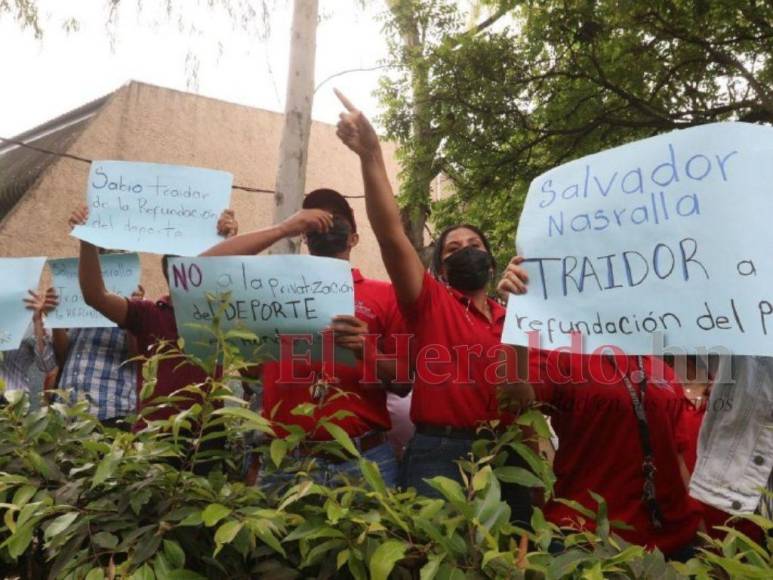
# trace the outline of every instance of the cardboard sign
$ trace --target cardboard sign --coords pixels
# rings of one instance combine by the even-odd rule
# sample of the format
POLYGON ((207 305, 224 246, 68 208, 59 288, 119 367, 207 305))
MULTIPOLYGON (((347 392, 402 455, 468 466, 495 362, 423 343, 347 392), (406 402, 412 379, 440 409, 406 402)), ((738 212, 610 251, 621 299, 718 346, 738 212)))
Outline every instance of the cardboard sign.
POLYGON ((536 178, 530 187, 517 233, 517 252, 528 259, 525 265, 531 277, 527 295, 510 296, 503 342, 527 345, 530 333, 539 333, 542 348, 555 349, 569 344, 572 333, 583 335, 585 353, 611 343, 631 354, 661 354, 664 347, 680 347, 692 352, 719 347, 737 354, 773 356, 773 159, 773 128, 742 123, 717 123, 665 134, 592 155, 558 167, 536 178))
POLYGON ((28 309, 23 301, 28 295, 28 290, 37 290, 42 270, 46 259, 42 256, 31 258, 0 258, 0 316, 0 351, 14 350, 18 348, 31 321, 33 313, 28 309))
MULTIPOLYGON (((49 260, 54 285, 59 296, 59 306, 47 315, 46 324, 49 328, 81 328, 114 327, 114 323, 92 308, 85 304, 80 288, 78 276, 79 259, 75 258, 49 260)), ((139 256, 135 253, 129 254, 109 254, 100 256, 100 261, 104 283, 108 290, 117 294, 128 297, 134 292, 140 282, 140 265, 139 256)))
MULTIPOLYGON (((274 357, 278 355, 281 335, 312 335, 317 342, 319 332, 328 327, 334 315, 354 313, 353 283, 350 264, 345 260, 307 256, 249 256, 178 258, 169 261, 169 281, 178 331, 185 341, 185 350, 201 358, 211 353, 213 338, 208 328, 217 315, 224 331, 236 328, 245 328, 259 337, 262 347, 261 353, 274 357)), ((255 352, 256 344, 244 341, 242 350, 249 356, 255 352)))
POLYGON ((89 216, 87 224, 73 228, 72 236, 104 248, 189 256, 197 255, 223 239, 217 235, 216 226, 220 213, 229 206, 232 181, 232 175, 226 172, 192 167, 118 161, 94 161, 91 166, 87 191, 89 216))

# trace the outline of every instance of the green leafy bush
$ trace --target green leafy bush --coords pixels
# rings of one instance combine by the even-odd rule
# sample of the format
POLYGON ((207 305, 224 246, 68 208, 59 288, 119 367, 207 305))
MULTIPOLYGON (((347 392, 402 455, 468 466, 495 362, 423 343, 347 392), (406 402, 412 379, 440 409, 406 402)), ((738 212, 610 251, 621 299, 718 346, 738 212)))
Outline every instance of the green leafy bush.
MULTIPOLYGON (((608 521, 603 497, 595 513, 577 505, 573 506, 597 525, 597 531, 564 535, 535 509, 531 531, 512 525, 509 506, 501 500, 500 481, 542 487, 549 496, 555 479, 548 464, 527 445, 525 432, 547 433, 544 418, 534 410, 522 415, 516 425, 496 439, 483 438, 475 443, 473 455, 460 461, 464 484, 437 476, 431 484, 444 499, 432 499, 386 487, 376 465, 359 457, 349 437, 330 420, 323 425, 335 439, 318 450, 357 459, 361 475, 330 488, 314 482, 314 457, 295 451, 311 445, 298 427, 286 426, 290 436, 280 440, 269 437, 260 452, 264 471, 290 473, 288 486, 271 492, 245 484, 241 471, 244 433, 256 430, 272 436, 272 425, 235 396, 228 386, 247 365, 234 344, 245 339, 241 332, 221 335, 215 330, 219 348, 211 360, 198 362, 212 372, 218 360, 223 371, 205 384, 191 385, 154 405, 169 405, 187 396, 199 397, 192 407, 164 421, 151 421, 137 434, 104 429, 86 410, 86 404, 51 403, 34 412, 25 394, 8 393, 8 404, 0 410, 0 569, 3 577, 96 579, 113 578, 188 580, 202 578, 418 578, 422 579, 511 578, 582 578, 773 577, 772 540, 763 547, 729 527, 725 540, 710 542, 698 557, 685 564, 667 563, 661 554, 626 544, 612 532, 618 523, 608 521), (520 454, 532 469, 526 470, 504 465, 506 452, 520 454), (548 549, 556 539, 564 543, 564 551, 554 556, 548 549), (207 442, 222 441, 218 449, 207 442)), ((148 359, 144 379, 152 386, 158 362, 172 351, 148 359)), ((773 522, 757 517, 754 522, 769 531, 773 522)), ((298 415, 314 412, 312 404, 296 408, 298 415)))

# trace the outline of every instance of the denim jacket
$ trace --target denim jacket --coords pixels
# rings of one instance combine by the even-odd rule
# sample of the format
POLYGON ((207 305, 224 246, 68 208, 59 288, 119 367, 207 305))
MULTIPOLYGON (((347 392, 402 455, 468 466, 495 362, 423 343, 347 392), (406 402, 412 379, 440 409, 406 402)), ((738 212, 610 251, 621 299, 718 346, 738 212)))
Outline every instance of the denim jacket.
POLYGON ((761 489, 771 485, 773 469, 773 358, 749 356, 724 356, 720 359, 706 415, 700 431, 697 462, 690 486, 690 496, 732 514, 752 513, 759 507, 762 496, 761 489))

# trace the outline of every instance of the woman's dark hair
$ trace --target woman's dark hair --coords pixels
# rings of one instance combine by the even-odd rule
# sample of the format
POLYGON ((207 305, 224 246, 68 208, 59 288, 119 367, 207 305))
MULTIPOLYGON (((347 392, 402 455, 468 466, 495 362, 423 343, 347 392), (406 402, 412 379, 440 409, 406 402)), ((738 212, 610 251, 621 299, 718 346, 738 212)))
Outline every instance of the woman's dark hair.
POLYGON ((447 237, 452 232, 459 229, 468 229, 472 231, 480 237, 487 252, 491 255, 493 268, 496 270, 496 262, 488 239, 481 229, 476 226, 468 224, 457 224, 446 228, 441 232, 434 245, 430 269, 431 273, 436 277, 439 277, 443 260, 442 256, 447 237))

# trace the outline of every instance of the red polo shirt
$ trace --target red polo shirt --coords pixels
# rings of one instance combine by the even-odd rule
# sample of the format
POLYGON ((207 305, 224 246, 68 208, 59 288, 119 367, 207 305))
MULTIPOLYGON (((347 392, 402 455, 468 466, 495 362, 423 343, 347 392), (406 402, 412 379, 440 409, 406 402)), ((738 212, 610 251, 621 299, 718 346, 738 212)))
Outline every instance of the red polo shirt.
MULTIPOLYGON (((658 358, 643 357, 648 384, 644 401, 656 469, 656 497, 665 523, 659 532, 651 525, 649 513, 641 498, 644 480, 642 470, 643 454, 638 425, 629 394, 621 375, 638 369, 637 357, 616 356, 617 366, 606 356, 573 354, 556 351, 530 350, 530 381, 535 387, 538 400, 546 404, 543 410, 550 416, 560 444, 553 463, 557 480, 555 491, 556 497, 574 500, 595 511, 597 506, 589 491, 599 494, 608 502, 609 519, 628 523, 634 530, 616 530, 618 534, 629 542, 658 548, 666 554, 689 543, 696 535, 699 517, 690 501, 680 471, 677 433, 684 407, 683 390, 671 368, 658 358)), ((549 520, 558 525, 577 524, 582 518, 577 512, 557 502, 550 502, 544 511, 549 520)), ((638 383, 631 381, 638 394, 638 383)))
POLYGON ((410 307, 400 305, 408 328, 414 333, 415 379, 412 398, 411 419, 415 423, 462 428, 473 428, 485 421, 501 419, 493 376, 501 347, 500 341, 506 310, 494 300, 488 299, 492 317, 491 321, 473 305, 467 296, 440 282, 425 272, 421 294, 410 307))
MULTIPOLYGON (((173 308, 168 295, 154 302, 147 300, 129 300, 126 318, 123 328, 133 334, 137 340, 139 355, 151 356, 157 352, 157 341, 164 340, 171 342, 175 346, 179 338, 173 308)), ((157 373, 157 382, 154 392, 154 396, 167 396, 179 389, 192 384, 203 383, 207 378, 206 372, 198 366, 188 363, 180 365, 181 357, 165 358, 159 363, 157 373)), ((162 408, 147 418, 153 420, 165 419, 176 413, 189 407, 194 403, 196 399, 178 402, 175 407, 162 408)), ((139 395, 143 385, 141 365, 138 365, 137 388, 138 413, 153 402, 153 397, 142 402, 139 395)))
MULTIPOLYGON (((374 430, 390 430, 391 424, 386 403, 386 391, 381 384, 363 382, 363 364, 359 363, 355 366, 335 363, 333 376, 328 380, 349 396, 341 396, 332 388, 328 391, 325 404, 320 406, 312 416, 298 416, 291 413, 299 404, 314 403, 311 391, 313 380, 287 380, 281 376, 282 362, 271 362, 262 364, 263 402, 263 415, 280 423, 299 425, 315 440, 326 440, 331 438, 325 429, 317 429, 318 421, 339 411, 348 411, 352 416, 333 421, 351 436, 356 437, 374 430)), ((356 317, 366 322, 370 333, 385 338, 379 341, 380 350, 384 353, 394 353, 394 347, 390 335, 400 330, 402 324, 391 283, 364 278, 358 269, 352 269, 356 317)), ((322 362, 294 360, 291 377, 322 377, 322 362)))

